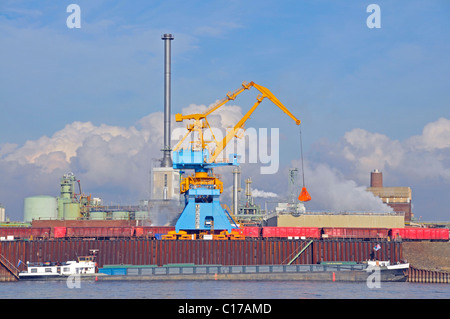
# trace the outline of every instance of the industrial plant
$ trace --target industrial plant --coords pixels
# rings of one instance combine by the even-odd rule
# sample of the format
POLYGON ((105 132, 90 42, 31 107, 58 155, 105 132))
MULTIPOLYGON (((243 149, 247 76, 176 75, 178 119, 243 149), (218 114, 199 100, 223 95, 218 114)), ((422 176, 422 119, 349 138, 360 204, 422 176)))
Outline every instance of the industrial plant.
MULTIPOLYGON (((225 147, 235 138, 239 138, 241 130, 265 98, 287 116, 291 124, 299 126, 301 122, 268 88, 253 82, 245 82, 201 113, 189 114, 175 114, 175 121, 186 123, 187 133, 175 146, 171 146, 171 44, 174 39, 173 34, 164 34, 161 38, 164 43, 164 141, 160 166, 151 168, 149 197, 133 205, 106 205, 101 198, 85 193, 76 172, 68 172, 61 177, 58 196, 40 195, 24 198, 24 221, 9 224, 5 220, 5 209, 0 206, 0 281, 15 281, 22 277, 31 278, 34 273, 24 264, 17 265, 17 260, 39 263, 73 260, 94 250, 96 259, 96 276, 102 274, 103 281, 118 275, 123 279, 134 277, 144 279, 237 279, 242 278, 259 279, 276 278, 278 269, 288 278, 326 280, 344 280, 357 281, 367 277, 365 270, 372 262, 383 269, 383 281, 404 281, 408 279, 409 264, 404 261, 405 257, 403 248, 405 243, 428 241, 449 242, 449 229, 440 225, 425 227, 413 224, 412 193, 409 187, 383 187, 382 172, 375 170, 370 173, 371 181, 367 191, 378 197, 394 211, 386 213, 366 212, 309 212, 305 204, 312 199, 303 183, 300 191, 300 174, 304 174, 303 168, 290 168, 287 182, 288 196, 284 198, 274 198, 271 203, 274 207, 258 204, 254 197, 251 177, 241 180, 242 170, 239 164, 240 154, 224 154, 225 147), (248 90, 258 90, 258 95, 252 107, 226 134, 222 139, 206 138, 206 132, 212 131, 208 119, 210 115, 248 90), (216 168, 227 168, 233 183, 227 186, 215 172, 216 168), (221 196, 225 187, 232 188, 231 204, 224 203, 221 196), (176 277, 171 275, 176 267, 176 277), (271 265, 267 268, 256 268, 271 265)), ((53 276, 63 276, 61 270, 53 276)))

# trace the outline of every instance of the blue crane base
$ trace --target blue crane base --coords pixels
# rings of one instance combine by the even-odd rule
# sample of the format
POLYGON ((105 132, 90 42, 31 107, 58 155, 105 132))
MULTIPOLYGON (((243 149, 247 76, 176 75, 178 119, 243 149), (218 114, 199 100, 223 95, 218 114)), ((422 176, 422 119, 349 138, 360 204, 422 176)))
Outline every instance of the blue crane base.
POLYGON ((230 234, 232 228, 237 228, 237 225, 233 225, 227 216, 227 212, 221 207, 219 199, 220 195, 219 189, 199 188, 195 189, 189 189, 185 194, 186 205, 175 226, 176 233, 182 230, 184 231, 202 231, 221 230, 227 230, 230 234))

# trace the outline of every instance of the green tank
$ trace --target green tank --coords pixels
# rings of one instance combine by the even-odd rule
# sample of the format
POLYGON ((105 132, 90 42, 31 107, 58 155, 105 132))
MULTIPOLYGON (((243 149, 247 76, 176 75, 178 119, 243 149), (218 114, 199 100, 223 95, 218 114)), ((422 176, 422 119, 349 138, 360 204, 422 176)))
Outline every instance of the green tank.
MULTIPOLYGON (((67 173, 61 178, 60 187, 60 195, 58 198, 58 219, 65 219, 65 205, 72 204, 75 194, 75 187, 76 179, 73 173, 67 173)), ((74 208, 67 208, 70 210, 76 209, 74 208)), ((71 215, 71 212, 68 212, 68 216, 71 215)), ((72 213, 75 214, 75 212, 72 213)))
POLYGON ((69 198, 64 198, 58 197, 57 200, 58 205, 57 208, 58 213, 57 214, 58 219, 64 219, 64 208, 65 204, 71 203, 73 201, 69 198))
POLYGON ((149 213, 146 211, 138 211, 136 212, 135 213, 135 220, 144 220, 149 219, 149 213))
POLYGON ((24 199, 24 222, 31 222, 32 220, 47 219, 57 219, 57 199, 54 197, 45 195, 36 196, 28 197, 24 199))
POLYGON ((98 212, 90 212, 89 215, 89 219, 92 220, 105 220, 108 213, 100 211, 98 212))
POLYGON ((75 220, 81 217, 80 212, 80 207, 79 203, 65 203, 64 206, 64 219, 67 220, 75 220))
POLYGON ((125 211, 116 211, 112 212, 112 219, 115 220, 128 220, 129 218, 129 212, 125 211))

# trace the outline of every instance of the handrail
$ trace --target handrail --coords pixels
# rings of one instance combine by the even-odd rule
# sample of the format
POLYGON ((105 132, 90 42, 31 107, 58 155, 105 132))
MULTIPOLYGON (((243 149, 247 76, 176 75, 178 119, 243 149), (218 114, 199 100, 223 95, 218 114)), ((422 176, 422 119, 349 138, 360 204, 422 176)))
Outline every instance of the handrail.
POLYGON ((304 246, 301 250, 288 264, 289 265, 290 265, 300 256, 313 241, 312 239, 309 243, 304 246))
POLYGON ((19 269, 16 268, 6 257, 1 254, 0 255, 0 263, 17 279, 19 279, 19 269))

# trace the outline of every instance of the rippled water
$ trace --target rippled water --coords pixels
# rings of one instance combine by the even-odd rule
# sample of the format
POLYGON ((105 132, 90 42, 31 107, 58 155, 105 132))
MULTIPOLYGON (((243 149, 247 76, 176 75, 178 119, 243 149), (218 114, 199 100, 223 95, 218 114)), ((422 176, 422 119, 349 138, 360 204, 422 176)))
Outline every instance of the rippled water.
POLYGON ((240 299, 375 299, 450 299, 450 284, 396 283, 382 282, 380 288, 368 288, 366 283, 291 281, 156 281, 81 281, 79 288, 69 288, 65 281, 41 281, 36 282, 24 281, 0 283, 0 299, 7 299, 105 299, 240 299))

